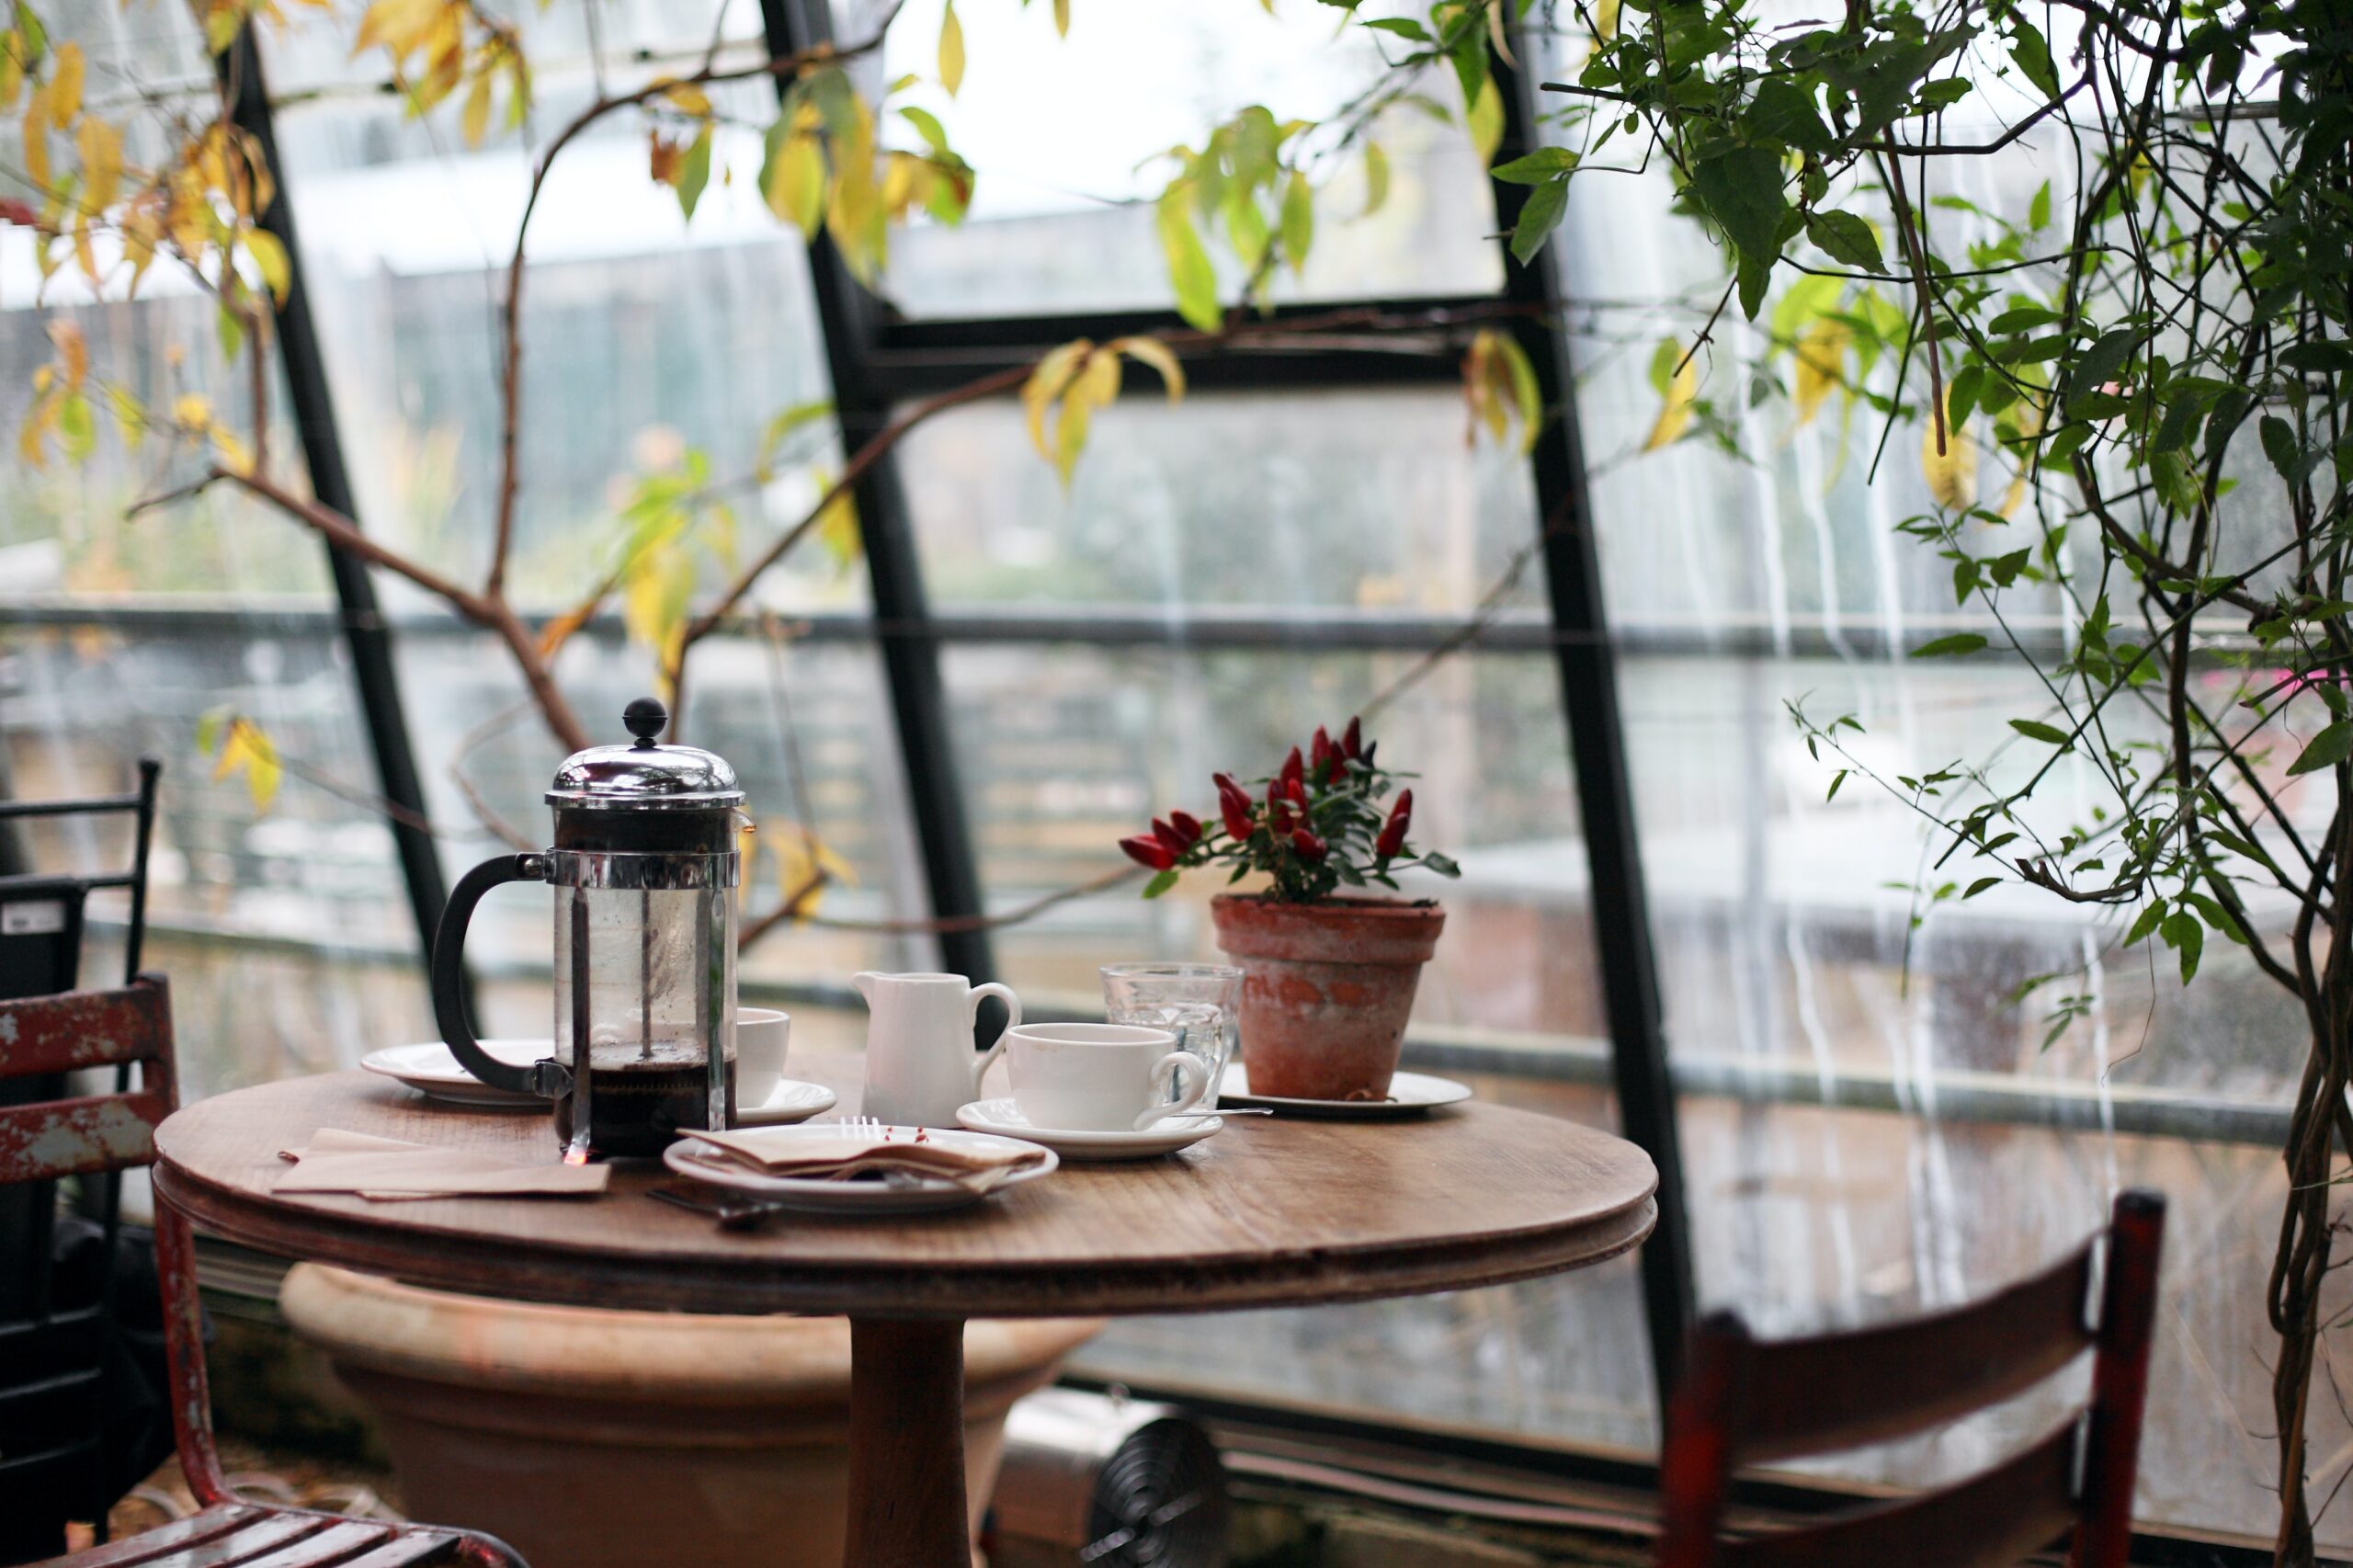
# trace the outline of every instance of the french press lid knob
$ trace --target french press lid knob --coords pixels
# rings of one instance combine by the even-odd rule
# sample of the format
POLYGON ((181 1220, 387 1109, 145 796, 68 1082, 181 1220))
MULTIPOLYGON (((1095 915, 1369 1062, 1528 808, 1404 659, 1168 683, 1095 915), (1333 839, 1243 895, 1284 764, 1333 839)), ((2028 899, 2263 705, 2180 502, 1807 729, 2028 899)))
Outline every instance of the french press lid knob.
POLYGON ((670 722, 665 705, 653 698, 642 698, 629 703, 621 715, 624 726, 636 738, 633 744, 592 747, 569 756, 557 771, 546 800, 557 807, 597 811, 676 811, 733 809, 745 799, 730 764, 713 753, 688 746, 660 744, 657 739, 670 722))
POLYGON ((655 750, 655 739, 668 725, 667 710, 659 700, 652 698, 640 698, 630 702, 623 711, 623 724, 638 739, 633 750, 655 750))

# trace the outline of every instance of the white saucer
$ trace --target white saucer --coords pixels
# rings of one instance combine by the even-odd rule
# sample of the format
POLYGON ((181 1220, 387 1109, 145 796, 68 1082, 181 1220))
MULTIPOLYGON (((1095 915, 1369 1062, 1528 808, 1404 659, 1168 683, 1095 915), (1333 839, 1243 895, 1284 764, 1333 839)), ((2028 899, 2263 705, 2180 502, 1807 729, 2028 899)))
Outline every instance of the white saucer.
POLYGON ((1290 1098, 1251 1094, 1245 1063, 1237 1060, 1226 1067, 1220 1085, 1220 1102, 1270 1108, 1283 1115, 1339 1119, 1388 1119, 1417 1115, 1435 1108, 1458 1103, 1472 1097, 1473 1088, 1458 1081, 1427 1074, 1400 1071, 1392 1075, 1389 1099, 1353 1101, 1290 1098))
MULTIPOLYGON (((506 1091, 485 1085, 464 1071, 444 1041, 435 1041, 386 1048, 369 1052, 359 1062, 364 1070, 394 1079, 435 1099, 465 1107, 506 1109, 545 1107, 548 1102, 539 1096, 506 1091)), ((551 1039, 487 1039, 480 1043, 494 1059, 509 1065, 527 1066, 553 1054, 551 1039)))
POLYGON ((959 1108, 958 1122, 974 1131, 1010 1137, 1044 1146, 1065 1159, 1076 1161, 1109 1161, 1138 1160, 1173 1153, 1211 1136, 1222 1129, 1223 1119, 1212 1114, 1192 1114, 1172 1117, 1142 1131, 1082 1131, 1036 1128, 1027 1120, 1011 1096, 974 1101, 959 1108))
MULTIPOLYGON (((961 1208, 983 1201, 989 1194, 976 1194, 942 1178, 915 1176, 909 1181, 835 1180, 773 1176, 733 1163, 712 1162, 696 1157, 697 1142, 690 1131, 666 1148, 662 1158, 668 1168, 681 1176, 751 1195, 783 1207, 815 1213, 847 1215, 931 1212, 961 1208)), ((983 1149, 1017 1142, 993 1135, 933 1128, 925 1131, 926 1139, 950 1148, 983 1149)), ((787 1126, 758 1130, 760 1141, 784 1145, 801 1136, 839 1137, 843 1129, 830 1123, 822 1127, 787 1126)), ((1059 1165, 1058 1157, 1049 1149, 1044 1164, 1007 1177, 996 1192, 1050 1175, 1059 1165)), ((898 1127, 896 1133, 910 1137, 918 1130, 898 1127)))
POLYGON ((820 1085, 788 1078, 779 1080, 764 1103, 756 1106, 737 1105, 736 1124, 743 1127, 780 1126, 800 1123, 832 1108, 838 1099, 835 1092, 820 1085))

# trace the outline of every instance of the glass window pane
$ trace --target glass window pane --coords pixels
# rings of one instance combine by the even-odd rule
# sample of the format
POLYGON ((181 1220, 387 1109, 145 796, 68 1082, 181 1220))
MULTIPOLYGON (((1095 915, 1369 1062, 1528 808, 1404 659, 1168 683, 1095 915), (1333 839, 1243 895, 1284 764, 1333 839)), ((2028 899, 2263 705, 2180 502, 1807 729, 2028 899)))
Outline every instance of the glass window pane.
MULTIPOLYGON (((710 183, 689 225, 674 193, 648 179, 645 121, 629 110, 611 115, 563 150, 532 214, 524 277, 519 483, 511 581, 520 601, 551 609, 572 608, 625 560, 631 534, 622 514, 648 479, 672 480, 696 505, 688 549, 704 593, 807 512, 839 458, 831 419, 813 419, 763 457, 772 417, 830 397, 803 245, 767 211, 756 188, 763 126, 776 112, 773 86, 755 78, 713 91, 722 115, 710 183)), ((481 580, 495 528, 501 465, 502 302, 534 163, 518 133, 497 132, 477 150, 456 142, 448 112, 415 119, 389 94, 300 90, 381 66, 379 54, 348 62, 349 40, 314 21, 273 38, 270 53, 286 175, 359 506, 370 528, 460 580, 481 580)), ((535 64, 535 126, 542 138, 589 103, 600 73, 609 86, 644 79, 676 51, 700 60, 713 35, 709 7, 618 7, 624 25, 601 36, 601 69, 578 29, 588 8, 566 7, 523 23, 535 64)), ((790 610, 862 605, 866 582, 812 543, 768 574, 750 603, 790 610)), ((742 7, 730 33, 757 40, 757 11, 742 7)))
MULTIPOLYGON (((1006 316, 1173 308, 1174 297, 1151 203, 1168 181, 1171 145, 1201 146, 1212 128, 1254 103, 1282 119, 1328 118, 1381 75, 1372 33, 1352 28, 1336 38, 1332 13, 1312 6, 1279 6, 1271 16, 1251 0, 1124 0, 1074 9, 1069 37, 1056 38, 1050 7, 991 5, 959 7, 969 68, 955 99, 926 84, 911 99, 937 113, 977 174, 971 213, 958 229, 919 224, 893 236, 884 293, 909 317, 1006 316)), ((1491 294, 1503 284, 1490 196, 1466 138, 1410 105, 1382 113, 1370 130, 1392 169, 1388 199, 1370 215, 1358 153, 1324 153, 1309 165, 1318 185, 1315 237, 1302 278, 1282 269, 1271 290, 1277 301, 1491 294)), ((936 74, 937 31, 912 14, 892 28, 877 80, 936 74)), ((865 39, 879 6, 836 0, 844 41, 865 39)), ((1211 246, 1225 297, 1238 297, 1245 277, 1222 244, 1211 246)), ((1424 86, 1434 97, 1460 106, 1450 76, 1437 73, 1424 86)))
POLYGON ((1466 441, 1462 400, 1452 389, 1321 392, 1285 396, 1195 395, 1171 406, 1150 386, 1096 417, 1068 492, 1030 444, 1022 410, 1009 401, 969 405, 916 426, 901 451, 929 595, 941 613, 1054 603, 1158 612, 1282 608, 1321 621, 1381 623, 1420 616, 1464 617, 1517 568, 1498 604, 1502 617, 1524 631, 1540 621, 1543 597, 1530 472, 1518 451, 1466 441))

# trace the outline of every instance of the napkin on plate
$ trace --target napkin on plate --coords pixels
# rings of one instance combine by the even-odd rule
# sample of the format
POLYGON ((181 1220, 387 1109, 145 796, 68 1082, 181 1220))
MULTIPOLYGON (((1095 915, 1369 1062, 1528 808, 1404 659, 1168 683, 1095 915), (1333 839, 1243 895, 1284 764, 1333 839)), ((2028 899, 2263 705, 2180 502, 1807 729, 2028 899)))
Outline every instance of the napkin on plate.
POLYGON ((894 1129, 887 1138, 867 1128, 822 1129, 807 1127, 787 1141, 733 1132, 695 1130, 686 1135, 697 1143, 693 1157, 713 1165, 732 1164, 772 1176, 813 1180, 843 1180, 869 1174, 900 1173, 949 1181, 973 1193, 984 1193, 1048 1161, 1045 1149, 1011 1142, 982 1149, 950 1147, 932 1140, 920 1130, 894 1129))
POLYGON ((320 1129, 303 1147, 281 1151, 281 1158, 294 1163, 272 1186, 277 1193, 357 1193, 369 1199, 409 1199, 486 1195, 593 1194, 606 1190, 611 1167, 602 1165, 525 1164, 482 1153, 424 1144, 333 1129, 320 1129))

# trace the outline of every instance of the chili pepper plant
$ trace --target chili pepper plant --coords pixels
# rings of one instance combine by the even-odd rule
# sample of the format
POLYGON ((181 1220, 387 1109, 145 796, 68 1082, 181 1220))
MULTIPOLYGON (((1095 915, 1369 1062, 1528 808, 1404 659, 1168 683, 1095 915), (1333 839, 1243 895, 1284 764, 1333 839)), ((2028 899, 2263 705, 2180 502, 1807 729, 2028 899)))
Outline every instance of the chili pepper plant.
POLYGON ((1220 801, 1217 814, 1208 822, 1177 809, 1154 820, 1150 832, 1121 838, 1120 847, 1132 859, 1156 873, 1142 890, 1144 898, 1157 897, 1175 886, 1182 870, 1215 865, 1230 867, 1229 885, 1256 871, 1271 878, 1270 897, 1285 903, 1312 903, 1334 898, 1343 889, 1399 888, 1392 873, 1414 866, 1449 877, 1460 876, 1460 867, 1444 854, 1417 850, 1407 842, 1415 805, 1412 789, 1392 790, 1411 774, 1392 774, 1375 763, 1376 743, 1363 740, 1360 718, 1351 718, 1336 741, 1321 726, 1304 748, 1294 744, 1276 772, 1245 787, 1227 772, 1212 775, 1220 801))

